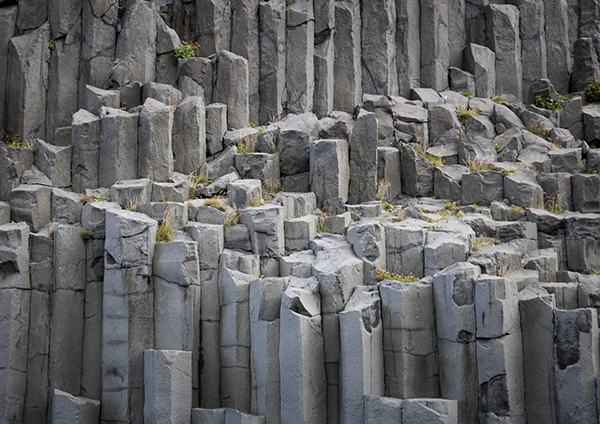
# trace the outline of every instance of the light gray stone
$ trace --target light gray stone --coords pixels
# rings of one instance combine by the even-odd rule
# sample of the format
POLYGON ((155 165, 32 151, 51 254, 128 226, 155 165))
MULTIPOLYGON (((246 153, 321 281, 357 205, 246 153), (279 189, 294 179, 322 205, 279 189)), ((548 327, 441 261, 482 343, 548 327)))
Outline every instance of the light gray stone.
POLYGON ((311 240, 315 238, 317 234, 317 217, 314 215, 307 215, 302 217, 287 220, 284 222, 285 236, 285 245, 286 251, 296 251, 309 249, 311 240))
POLYGON ((189 422, 191 417, 192 397, 192 356, 190 352, 174 350, 145 350, 144 355, 144 422, 160 423, 189 422))
POLYGON ((257 179, 251 179, 245 180, 241 179, 228 183, 227 188, 229 201, 235 209, 243 209, 248 207, 254 202, 259 202, 261 199, 261 181, 257 179))
POLYGON ((142 178, 143 179, 117 181, 111 186, 110 191, 113 202, 117 203, 123 208, 135 209, 136 207, 150 202, 151 198, 152 183, 150 179, 142 178))
POLYGON ((458 401, 454 400, 440 399, 407 399, 402 401, 403 423, 421 422, 452 423, 458 422, 458 401))
POLYGON ((173 121, 172 140, 173 158, 174 162, 173 167, 173 171, 185 174, 189 174, 197 172, 205 162, 206 156, 206 134, 205 125, 206 117, 203 99, 199 97, 189 97, 180 102, 175 110, 173 121))
POLYGON ((378 223, 359 223, 350 227, 347 232, 348 241, 351 243, 356 256, 362 259, 364 263, 363 268, 364 275, 363 280, 363 285, 373 285, 376 281, 376 276, 378 269, 386 267, 386 241, 384 227, 378 223))
POLYGON ((35 233, 42 227, 49 222, 51 218, 51 189, 47 187, 35 185, 20 185, 11 191, 11 219, 16 222, 24 221, 30 225, 35 233))
POLYGON ((316 194, 318 204, 321 205, 328 199, 335 198, 341 198, 345 202, 348 198, 348 193, 350 176, 348 144, 345 140, 317 140, 310 145, 311 190, 316 194))
POLYGON ((378 423, 385 424, 402 423, 402 401, 403 400, 389 397, 383 397, 372 395, 365 395, 363 399, 364 403, 364 424, 373 424, 378 423))
POLYGON ((377 122, 375 114, 362 110, 358 116, 357 121, 353 129, 349 142, 349 169, 350 177, 348 197, 349 204, 357 204, 374 200, 376 196, 377 188, 377 166, 373 166, 377 161, 377 122))
POLYGON ((80 424, 98 422, 100 413, 100 401, 87 398, 74 396, 68 393, 54 388, 52 400, 52 422, 58 424, 68 424, 66 423, 80 424))
POLYGON ((573 203, 573 208, 578 211, 584 213, 600 213, 600 175, 594 174, 577 174, 572 177, 573 203))
POLYGON ((401 147, 401 167, 402 189, 403 193, 415 197, 422 197, 429 196, 433 189, 434 166, 409 145, 403 143, 401 147))
POLYGON ((98 181, 99 187, 110 187, 117 181, 122 180, 133 179, 137 177, 138 162, 138 121, 139 115, 130 113, 117 109, 102 108, 101 113, 99 159, 98 171, 99 169, 98 181))
POLYGON ((72 187, 75 192, 82 192, 87 188, 97 188, 99 185, 98 176, 100 129, 100 118, 81 108, 73 117, 71 124, 72 132, 71 140, 72 144, 72 160, 71 164, 72 180, 72 187))
POLYGON ((303 113, 312 111, 314 87, 314 10, 312 1, 304 0, 298 0, 287 7, 286 16, 286 109, 288 113, 303 113))
POLYGON ((229 128, 234 129, 242 128, 247 126, 249 122, 249 111, 248 94, 249 90, 248 71, 248 61, 244 58, 227 51, 219 51, 217 54, 216 77, 216 82, 213 91, 212 102, 220 102, 227 105, 227 120, 229 128))
POLYGON ((478 97, 492 97, 496 92, 496 59, 494 51, 482 45, 471 43, 465 48, 465 69, 474 75, 475 81, 475 92, 478 97))
POLYGON ((429 0, 421 3, 420 19, 421 23, 421 83, 426 87, 430 87, 438 91, 442 91, 448 88, 448 68, 450 64, 449 31, 448 1, 431 1, 429 0))
POLYGON ((284 227, 284 212, 282 207, 274 205, 264 205, 259 207, 246 209, 241 213, 240 222, 247 226, 250 232, 252 248, 252 252, 261 256, 278 257, 284 254, 285 250, 284 227))
POLYGON ((147 98, 141 110, 139 118, 137 172, 138 178, 149 178, 156 181, 168 181, 171 177, 173 173, 173 159, 172 136, 173 118, 174 112, 173 108, 151 98, 147 98))
POLYGON ((448 232, 443 232, 431 231, 427 233, 426 243, 424 249, 424 275, 433 275, 437 272, 453 264, 466 261, 470 249, 471 243, 470 237, 464 234, 448 232))
POLYGON ((385 224, 386 244, 386 269, 390 272, 400 274, 411 274, 418 277, 424 277, 424 260, 423 253, 426 237, 426 231, 420 228, 406 226, 402 226, 397 224, 385 224))
POLYGON ((434 191, 437 197, 451 200, 456 202, 460 202, 462 198, 462 187, 461 185, 462 177, 469 172, 467 167, 459 165, 446 165, 444 166, 436 167, 434 171, 434 191))
POLYGON ((356 105, 360 103, 362 94, 361 36, 361 10, 360 1, 355 0, 344 2, 335 2, 335 22, 334 43, 335 47, 334 84, 334 106, 342 111, 352 113, 356 105))
POLYGON ((548 154, 552 162, 552 172, 556 173, 563 172, 574 174, 580 173, 584 166, 582 159, 582 153, 581 149, 575 148, 565 148, 561 149, 551 149, 548 154))
POLYGON ((534 172, 529 170, 520 170, 504 177, 504 196, 508 198, 512 204, 515 204, 522 207, 529 207, 538 208, 542 207, 544 203, 543 194, 543 189, 538 183, 534 172))
POLYGON ((479 172, 473 172, 463 175, 462 180, 462 204, 467 205, 475 203, 488 205, 494 201, 501 201, 504 197, 502 183, 503 178, 501 173, 494 171, 481 171, 479 172))

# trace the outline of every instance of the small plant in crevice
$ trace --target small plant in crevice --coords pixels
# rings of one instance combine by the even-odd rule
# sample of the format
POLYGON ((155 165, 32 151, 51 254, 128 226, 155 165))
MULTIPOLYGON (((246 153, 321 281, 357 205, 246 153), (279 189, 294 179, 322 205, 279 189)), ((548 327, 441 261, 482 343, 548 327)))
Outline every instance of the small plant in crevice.
POLYGON ((461 107, 457 108, 457 112, 459 119, 463 125, 469 117, 477 116, 481 114, 479 110, 475 108, 473 109, 469 109, 461 107))
POLYGON ((412 146, 415 150, 418 153, 431 163, 433 165, 437 167, 439 166, 443 166, 443 163, 441 159, 435 156, 428 153, 419 145, 413 144, 412 146))
POLYGON ((53 237, 55 233, 56 221, 56 220, 54 217, 50 223, 49 224, 48 236, 53 237))
POLYGON ((587 168, 589 169, 585 169, 582 173, 585 174, 597 174, 599 173, 597 169, 591 168, 587 168))
POLYGON ((381 206, 383 210, 390 213, 394 211, 394 206, 386 201, 387 200, 383 200, 381 206))
POLYGON ((560 215, 564 214, 563 202, 564 194, 562 193, 557 193, 554 195, 546 197, 545 205, 545 209, 550 212, 556 215, 560 215))
POLYGON ((376 280, 379 282, 386 280, 392 280, 401 282, 406 283, 412 283, 420 281, 420 278, 415 276, 411 273, 408 275, 401 275, 384 270, 381 268, 379 268, 376 273, 376 280))
POLYGON ((135 196, 131 199, 129 199, 126 205, 125 209, 128 211, 133 212, 137 212, 138 210, 138 200, 137 196, 135 196))
POLYGON ((549 110, 556 111, 561 110, 563 107, 559 100, 555 100, 552 94, 547 95, 549 96, 536 96, 531 104, 536 107, 549 110))
POLYGON ((317 220, 317 231, 320 233, 324 233, 329 232, 329 231, 326 225, 326 219, 332 215, 328 213, 323 213, 325 214, 320 215, 317 220))
POLYGON ((479 160, 475 158, 472 159, 467 161, 463 161, 467 167, 468 167, 470 172, 475 172, 495 170, 495 168, 493 164, 489 161, 483 160, 479 160))
POLYGON ((225 217, 224 224, 222 224, 226 227, 232 227, 238 225, 240 218, 240 216, 238 212, 233 211, 229 211, 226 215, 225 217))
POLYGON ((204 205, 205 206, 209 206, 224 212, 228 209, 227 208, 226 202, 224 197, 220 196, 214 196, 210 198, 205 200, 204 205))
POLYGON ((584 88, 586 102, 591 103, 600 103, 600 79, 594 78, 590 80, 590 81, 585 89, 584 88))
POLYGON ((518 171, 518 169, 514 168, 504 168, 506 169, 502 169, 501 174, 506 177, 507 176, 512 174, 518 171))
POLYGON ((15 148, 22 148, 32 150, 34 146, 33 145, 33 140, 31 139, 24 141, 20 134, 13 135, 5 134, 3 138, 8 147, 15 148))
POLYGON ((55 45, 55 41, 51 39, 52 40, 49 40, 48 44, 48 48, 51 52, 54 51, 56 46, 55 45))
POLYGON ((499 96, 494 96, 490 99, 494 102, 497 103, 501 103, 505 101, 504 97, 501 95, 497 95, 499 96))
POLYGON ((388 190, 391 184, 382 179, 383 180, 380 180, 378 184, 376 196, 376 200, 381 201, 383 201, 388 190))
POLYGON ((463 91, 459 92, 459 93, 466 97, 470 99, 474 96, 473 95, 470 91, 463 91))
POLYGON ((181 46, 178 46, 174 51, 174 63, 177 64, 178 59, 196 57, 198 53, 200 46, 198 43, 194 42, 190 43, 183 41, 181 46))
POLYGON ((252 198, 250 201, 250 206, 253 207, 258 207, 264 205, 264 201, 263 198, 252 198))
POLYGON ((174 216, 174 211, 170 207, 163 217, 163 218, 157 229, 156 242, 159 243, 167 243, 173 241, 175 237, 174 226, 175 217, 174 216))
POLYGON ((92 201, 92 197, 89 194, 85 193, 81 193, 80 195, 79 193, 80 201, 83 205, 84 205, 92 201))
POLYGON ((239 154, 250 153, 254 153, 255 151, 255 143, 249 140, 243 140, 238 143, 238 152, 239 154))
POLYGON ((82 240, 85 242, 86 242, 92 238, 94 234, 92 231, 88 230, 83 230, 80 235, 82 240))

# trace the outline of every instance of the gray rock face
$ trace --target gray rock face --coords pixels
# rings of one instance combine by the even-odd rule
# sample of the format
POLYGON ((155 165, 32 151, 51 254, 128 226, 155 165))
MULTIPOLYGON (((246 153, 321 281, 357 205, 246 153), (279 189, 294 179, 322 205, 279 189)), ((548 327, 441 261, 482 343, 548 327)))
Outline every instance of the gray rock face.
POLYGON ((98 183, 102 187, 110 187, 117 181, 122 180, 133 179, 137 177, 138 146, 138 121, 139 115, 130 113, 116 109, 102 108, 101 113, 98 183))
POLYGON ((229 128, 234 129, 242 128, 247 126, 249 122, 249 111, 248 94, 249 90, 248 69, 248 61, 244 58, 227 51, 219 51, 217 54, 216 77, 216 82, 213 89, 212 102, 219 102, 227 105, 227 120, 229 128))
POLYGON ((529 207, 540 208, 544 204, 542 187, 537 182, 536 177, 533 171, 525 170, 520 170, 515 173, 509 175, 504 178, 504 196, 510 199, 511 203, 524 207, 529 207))
POLYGON ((240 221, 249 228, 253 254, 254 253, 261 256, 278 257, 284 254, 285 250, 284 227, 284 215, 282 207, 273 205, 265 205, 258 207, 245 209, 241 214, 240 221))
POLYGON ((199 97, 188 97, 181 102, 175 110, 173 122, 172 138, 173 160, 174 160, 173 171, 185 174, 190 174, 198 171, 205 162, 206 156, 206 132, 205 125, 206 117, 203 99, 199 97))
POLYGON ((316 195, 318 204, 322 205, 327 199, 340 198, 345 202, 348 198, 348 191, 350 176, 349 169, 348 146, 346 140, 318 140, 311 144, 311 159, 310 163, 311 173, 311 189, 316 195))
POLYGON ((449 5, 447 0, 437 1, 432 1, 428 0, 421 3, 420 20, 421 18, 421 83, 438 91, 442 91, 448 87, 448 69, 450 61, 450 53, 448 43, 448 9, 449 5))
POLYGON ((401 159, 402 191, 409 196, 418 197, 424 197, 430 195, 433 188, 433 176, 435 167, 408 144, 403 143, 401 147, 401 159))
POLYGON ((53 187, 67 187, 71 186, 71 146, 54 146, 38 139, 34 141, 34 163, 37 167, 50 181, 53 187))
POLYGON ((360 1, 355 0, 344 2, 334 2, 336 30, 334 34, 335 53, 334 82, 334 106, 345 112, 353 112, 356 105, 360 103, 362 91, 361 41, 361 18, 360 1))
POLYGON ((312 114, 302 114, 300 115, 288 115, 280 124, 280 137, 277 149, 279 153, 280 161, 280 172, 284 175, 293 175, 309 171, 310 167, 310 145, 318 136, 318 122, 316 116, 312 114))
MULTIPOLYGON (((17 17, 18 9, 17 5, 7 7, 3 7, 0 13, 0 41, 0 57, 4 58, 0 62, 0 81, 7 81, 8 67, 8 45, 10 38, 12 38, 14 34, 17 17)), ((6 95, 8 88, 7 84, 0 84, 0 127, 5 129, 6 95)))
POLYGON ((423 255, 426 238, 426 232, 424 229, 412 227, 406 227, 398 225, 385 224, 386 240, 386 269, 391 272, 401 274, 412 274, 418 277, 424 277, 424 257, 423 255))
POLYGON ((482 171, 478 172, 473 172, 463 175, 462 180, 462 204, 466 205, 475 203, 482 204, 489 204, 495 201, 501 201, 504 197, 502 179, 503 181, 502 173, 495 171, 482 171))
POLYGON ((356 256, 363 260, 364 279, 363 281, 365 285, 374 285, 376 282, 376 275, 379 268, 383 269, 386 264, 386 248, 384 227, 380 224, 376 223, 358 223, 348 229, 347 233, 349 242, 351 243, 356 256))
POLYGON ((496 92, 496 60, 495 53, 491 50, 481 45, 470 43, 465 50, 465 68, 474 75, 475 81, 475 92, 478 97, 492 97, 496 92))
POLYGON ((561 1, 551 0, 544 3, 546 27, 546 31, 545 35, 547 42, 548 70, 548 77, 553 83, 559 93, 565 93, 569 91, 569 75, 572 66, 571 59, 569 52, 570 48, 569 35, 568 29, 569 25, 567 13, 568 6, 566 1, 561 1))
POLYGON ((566 148, 562 149, 551 149, 548 154, 552 162, 552 172, 557 173, 561 173, 565 172, 571 174, 577 174, 583 169, 582 154, 581 149, 573 148, 566 148))
POLYGON ((585 213, 600 213, 600 175, 588 174, 577 174, 572 177, 573 201, 573 206, 575 210, 585 213))
POLYGON ((460 202, 462 198, 462 184, 461 186, 462 177, 469 172, 467 167, 459 165, 446 165, 444 166, 436 167, 434 171, 434 191, 438 197, 458 202, 460 202))
POLYGON ((297 0, 287 8, 286 56, 286 112, 299 114, 311 111, 313 103, 314 83, 314 15, 313 2, 306 0, 297 0))
POLYGON ((286 75, 286 3, 282 0, 259 3, 260 43, 260 72, 259 91, 260 99, 259 122, 264 124, 283 114, 283 109, 286 75))
POLYGON ((72 176, 72 187, 74 191, 82 193, 86 188, 94 188, 98 187, 99 142, 100 132, 100 118, 82 109, 73 115, 72 128, 72 160, 71 164, 72 176))
POLYGON ((522 69, 521 56, 517 52, 521 51, 521 41, 519 33, 519 11, 517 7, 510 5, 497 5, 493 4, 486 7, 486 26, 488 44, 495 53, 496 78, 496 92, 501 93, 511 93, 521 100, 522 92, 522 69))
POLYGON ((377 161, 377 122, 375 114, 363 110, 359 115, 353 129, 349 142, 349 166, 350 178, 348 194, 348 201, 352 204, 356 204, 374 200, 376 196, 377 188, 377 166, 373 166, 377 161))
POLYGON ((46 92, 50 58, 50 51, 47 47, 50 39, 50 25, 47 23, 30 33, 10 39, 8 46, 8 76, 6 88, 6 98, 11 100, 7 102, 6 117, 6 130, 13 135, 19 134, 25 140, 34 137, 46 138, 44 117, 46 108, 46 92))
POLYGON ((73 423, 82 424, 88 422, 94 422, 99 420, 100 410, 100 401, 82 397, 77 397, 58 389, 54 389, 52 404, 52 422, 64 424, 69 423, 73 423))
POLYGON ((34 232, 37 232, 41 227, 49 222, 51 218, 51 189, 48 187, 33 185, 21 185, 11 191, 11 219, 16 222, 25 222, 30 225, 34 232))
POLYGON ((569 216, 566 220, 566 232, 565 234, 567 246, 567 261, 570 269, 578 271, 590 271, 600 269, 600 264, 598 258, 594 251, 597 251, 600 241, 597 235, 598 231, 597 214, 586 214, 579 216, 569 216))
POLYGON ((588 83, 591 78, 596 78, 599 76, 598 67, 598 60, 596 51, 594 45, 594 40, 590 38, 579 38, 573 45, 573 63, 577 65, 573 67, 571 79, 573 85, 573 89, 579 91, 585 89, 588 83))
POLYGON ((384 195, 384 200, 393 201, 401 196, 401 182, 400 159, 400 153, 397 148, 381 147, 377 147, 377 174, 378 188, 382 185, 389 185, 384 195))
POLYGON ((362 52, 361 57, 362 69, 362 89, 365 94, 397 95, 398 89, 398 80, 396 62, 396 6, 394 2, 387 0, 380 4, 370 3, 363 4, 361 10, 361 46, 362 52))
POLYGON ((521 50, 523 73, 523 101, 528 102, 533 101, 535 97, 530 94, 530 87, 538 80, 547 76, 547 66, 548 64, 546 46, 547 48, 545 17, 544 2, 540 0, 525 0, 519 2, 521 50))

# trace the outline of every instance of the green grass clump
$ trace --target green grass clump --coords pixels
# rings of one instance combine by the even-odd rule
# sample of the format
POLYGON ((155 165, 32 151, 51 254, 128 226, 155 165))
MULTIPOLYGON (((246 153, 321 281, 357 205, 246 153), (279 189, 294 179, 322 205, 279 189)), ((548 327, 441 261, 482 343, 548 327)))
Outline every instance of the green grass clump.
POLYGON ((531 104, 536 107, 556 111, 561 110, 563 107, 559 100, 554 100, 553 95, 549 94, 548 96, 536 96, 534 100, 531 104))
POLYGON ((433 165, 437 167, 439 166, 443 166, 443 163, 441 159, 426 152, 421 146, 417 145, 413 145, 412 147, 422 156, 426 159, 433 165))
POLYGON ((477 109, 458 108, 457 111, 460 122, 464 124, 467 119, 474 116, 480 115, 480 111, 477 109))
POLYGON ((83 230, 80 235, 83 241, 85 242, 89 240, 93 237, 94 233, 92 231, 88 230, 83 230))
POLYGON ((500 103, 505 101, 504 97, 500 95, 501 96, 495 96, 491 98, 492 101, 496 103, 500 103))
POLYGON ((192 43, 188 43, 185 41, 183 41, 181 46, 175 48, 174 53, 174 63, 177 64, 178 59, 183 58, 187 58, 196 57, 199 49, 200 45, 194 42, 192 43))
POLYGON ((592 168, 588 168, 583 171, 583 174, 598 174, 598 170, 592 168))
POLYGON ((491 162, 482 160, 474 159, 468 160, 470 161, 465 162, 465 164, 469 169, 470 172, 475 172, 495 170, 494 166, 491 162))
POLYGON ((503 170, 501 172, 503 176, 507 176, 518 171, 516 168, 509 168, 505 169, 501 169, 503 170))
POLYGON ((376 274, 376 279, 379 283, 384 280, 393 280, 405 283, 412 283, 417 282, 421 279, 412 274, 412 273, 406 276, 401 275, 393 273, 383 269, 379 268, 376 274))
POLYGON ((175 237, 173 225, 174 218, 173 209, 169 209, 163 218, 163 219, 159 226, 157 231, 156 242, 159 243, 167 243, 173 241, 175 237))
POLYGON ((473 97, 473 94, 471 92, 467 91, 458 92, 464 96, 469 98, 469 99, 473 97))
POLYGON ((224 197, 220 196, 215 196, 213 197, 208 199, 204 202, 204 206, 209 206, 225 212, 227 209, 224 197))
POLYGON ((238 153, 242 154, 245 153, 254 153, 255 151, 255 147, 253 142, 244 140, 245 141, 240 141, 238 145, 238 153))
POLYGON ((588 103, 600 103, 600 79, 594 78, 590 80, 588 86, 584 89, 585 94, 585 98, 588 103))

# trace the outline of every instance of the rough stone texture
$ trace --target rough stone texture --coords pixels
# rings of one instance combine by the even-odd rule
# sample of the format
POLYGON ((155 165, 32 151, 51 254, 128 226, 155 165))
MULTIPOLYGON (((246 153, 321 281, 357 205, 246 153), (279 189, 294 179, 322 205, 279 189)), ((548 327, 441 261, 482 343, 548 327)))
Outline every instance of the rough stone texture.
POLYGON ((286 93, 286 112, 299 114, 311 111, 313 104, 314 82, 314 13, 313 2, 308 0, 298 0, 287 7, 286 16, 286 93))
POLYGON ((361 6, 359 0, 352 0, 341 2, 335 2, 335 23, 334 42, 335 46, 334 89, 334 106, 341 110, 349 113, 353 112, 356 105, 360 103, 362 92, 361 38, 361 6))
POLYGON ((386 267, 386 241, 384 228, 381 224, 375 223, 359 223, 350 227, 347 232, 348 241, 351 243, 356 256, 362 259, 364 263, 363 269, 364 273, 363 283, 366 285, 373 285, 376 281, 376 276, 378 269, 386 267))
POLYGON ((584 213, 600 213, 600 175, 588 174, 577 174, 572 177, 573 205, 574 210, 584 213))
POLYGON ((465 68, 474 75, 475 81, 475 92, 478 97, 492 97, 496 92, 496 60, 495 53, 488 48, 481 45, 470 43, 465 50, 465 68))
POLYGON ((538 183, 534 172, 529 170, 521 170, 509 175, 504 178, 504 196, 508 198, 512 204, 515 204, 522 207, 529 207, 538 208, 542 207, 544 203, 543 198, 543 189, 538 183))
POLYGON ((49 222, 51 218, 51 188, 34 185, 21 185, 11 191, 11 219, 16 222, 26 222, 31 226, 34 232, 37 232, 41 227, 49 222))
MULTIPOLYGON (((0 62, 0 81, 6 82, 8 71, 8 47, 10 38, 12 38, 14 34, 17 17, 18 8, 17 5, 7 7, 3 7, 0 11, 0 57, 4 58, 0 62)), ((6 96, 8 87, 3 82, 0 86, 0 128, 5 128, 6 96)))
POLYGON ((246 209, 241 213, 240 222, 249 228, 252 247, 252 252, 261 256, 278 257, 284 254, 285 249, 284 228, 284 212, 282 207, 268 204, 260 207, 246 209))
POLYGON ((600 269, 600 261, 596 252, 600 243, 598 236, 599 226, 597 221, 599 214, 586 214, 579 216, 570 216, 566 218, 566 232, 565 234, 567 246, 567 262, 570 270, 584 272, 594 272, 600 269))
POLYGON ((168 181, 171 177, 173 173, 173 160, 172 137, 173 118, 174 112, 173 108, 151 98, 148 98, 145 102, 140 113, 139 117, 137 175, 138 178, 149 178, 156 181, 168 181))
POLYGON ((426 232, 424 229, 393 224, 385 224, 386 240, 386 269, 391 272, 399 274, 412 274, 418 277, 423 277, 424 273, 423 264, 424 264, 423 253, 426 237, 426 232))
POLYGON ((448 45, 449 37, 448 27, 449 23, 448 18, 449 3, 447 0, 437 1, 428 0, 421 1, 420 8, 421 38, 421 82, 425 87, 429 87, 439 91, 445 90, 448 86, 448 69, 450 62, 450 50, 448 45))
POLYGON ((502 180, 503 178, 501 172, 491 171, 481 171, 479 172, 473 172, 463 175, 462 180, 462 204, 467 205, 475 203, 488 205, 494 201, 501 201, 504 197, 502 180))
POLYGON ((99 421, 100 409, 100 401, 82 397, 77 397, 58 389, 54 389, 52 401, 52 423, 68 424, 66 423, 81 424, 99 421))
POLYGON ((467 167, 459 165, 446 165, 444 166, 436 167, 434 171, 434 191, 438 197, 455 201, 460 202, 462 198, 462 187, 461 185, 462 177, 469 172, 467 167))
POLYGON ((541 78, 546 78, 547 74, 548 58, 546 50, 547 46, 545 14, 545 2, 541 0, 522 0, 518 2, 520 18, 521 55, 522 59, 523 77, 523 101, 530 102, 535 99, 530 94, 530 87, 541 78))
POLYGON ((349 169, 350 179, 348 193, 348 202, 352 205, 374 200, 377 192, 377 166, 373 165, 377 163, 377 120, 375 114, 362 110, 358 116, 349 140, 349 169))
POLYGON ((158 423, 189 422, 192 403, 191 393, 192 377, 192 356, 190 352, 171 350, 145 350, 144 355, 144 422, 158 423))
POLYGON ((348 200, 348 192, 350 175, 348 145, 346 140, 318 140, 310 144, 310 171, 311 181, 310 185, 311 189, 316 195, 318 204, 321 205, 328 199, 337 198, 341 198, 344 202, 348 200))
POLYGON ((551 0, 544 2, 546 28, 545 35, 547 48, 548 66, 548 77, 556 88, 559 93, 565 93, 569 92, 569 75, 572 67, 570 51, 569 32, 569 25, 567 13, 568 6, 566 1, 562 0, 551 0))
POLYGON ((439 397, 439 383, 438 360, 435 348, 436 341, 435 324, 435 317, 433 306, 433 287, 430 280, 425 279, 415 283, 402 283, 390 280, 384 280, 379 286, 381 296, 383 329, 384 329, 383 345, 385 380, 385 391, 387 396, 404 399, 418 397, 439 397))
POLYGON ((206 116, 204 104, 202 98, 193 96, 185 99, 179 104, 175 110, 173 121, 172 139, 173 159, 173 171, 185 174, 189 174, 197 172, 205 162, 206 156, 206 131, 205 126, 206 116))
POLYGON ((401 147, 401 167, 402 189, 403 193, 415 197, 429 196, 433 189, 434 166, 409 145, 403 143, 401 147))
MULTIPOLYGON (((311 114, 289 115, 279 124, 280 130, 280 137, 277 149, 279 153, 280 163, 280 171, 284 176, 289 175, 301 174, 310 170, 310 145, 318 136, 318 122, 316 116, 311 114)), ((307 187, 300 191, 309 191, 307 187)), ((296 191, 290 189, 285 191, 296 191)))
POLYGON ((219 102, 227 105, 227 118, 228 126, 232 129, 236 129, 246 127, 249 122, 249 111, 248 94, 249 90, 248 71, 248 61, 244 58, 224 50, 217 53, 216 78, 216 82, 213 89, 212 102, 219 102))
POLYGON ((223 137, 227 130, 227 105, 220 103, 213 103, 206 106, 205 110, 206 116, 205 122, 206 140, 207 155, 214 155, 223 150, 223 137))
POLYGON ((137 177, 138 144, 138 121, 139 115, 126 112, 118 109, 102 108, 101 113, 100 143, 99 154, 99 168, 98 182, 101 187, 110 187, 117 181, 122 180, 133 179, 137 177))

